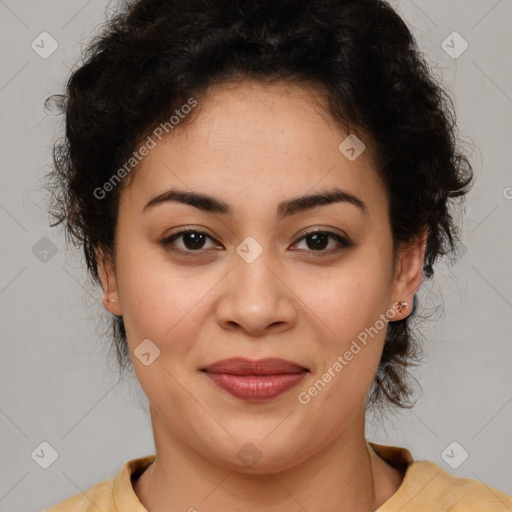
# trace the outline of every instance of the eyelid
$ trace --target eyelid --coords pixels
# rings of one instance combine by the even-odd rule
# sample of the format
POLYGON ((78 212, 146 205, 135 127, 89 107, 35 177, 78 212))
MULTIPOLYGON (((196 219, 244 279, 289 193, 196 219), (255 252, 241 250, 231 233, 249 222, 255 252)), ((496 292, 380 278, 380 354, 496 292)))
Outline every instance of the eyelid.
POLYGON ((335 237, 338 237, 344 240, 347 244, 352 243, 348 235, 344 232, 336 228, 328 227, 330 228, 313 227, 302 233, 297 241, 302 240, 306 236, 318 233, 322 234, 331 235, 335 237), (341 232, 339 233, 330 230, 337 229, 341 232))
POLYGON ((308 236, 316 234, 321 234, 335 240, 340 245, 334 249, 326 250, 319 250, 317 251, 304 249, 308 252, 311 257, 317 257, 328 256, 339 252, 342 250, 347 249, 356 245, 345 234, 341 234, 331 231, 328 229, 316 228, 312 228, 301 235, 293 244, 293 246, 301 242, 308 236))
MULTIPOLYGON (((326 251, 322 250, 315 251, 306 249, 310 254, 319 256, 331 254, 355 245, 345 233, 341 234, 328 230, 334 228, 323 228, 315 227, 309 229, 301 234, 292 245, 293 246, 301 242, 308 236, 316 234, 322 234, 337 241, 340 247, 326 251)), ((220 243, 211 235, 202 228, 187 227, 166 236, 159 242, 166 250, 170 250, 174 252, 191 256, 200 256, 201 254, 210 253, 211 249, 186 250, 172 247, 171 243, 173 239, 190 232, 204 235, 211 240, 218 244, 220 243)))
POLYGON ((165 236, 164 238, 159 241, 159 243, 164 249, 173 251, 182 254, 196 254, 198 255, 209 251, 204 249, 200 249, 195 251, 189 250, 185 250, 177 248, 172 247, 171 243, 173 240, 173 238, 178 238, 182 235, 192 232, 204 235, 211 240, 218 244, 220 243, 211 235, 202 228, 187 227, 175 232, 165 236))

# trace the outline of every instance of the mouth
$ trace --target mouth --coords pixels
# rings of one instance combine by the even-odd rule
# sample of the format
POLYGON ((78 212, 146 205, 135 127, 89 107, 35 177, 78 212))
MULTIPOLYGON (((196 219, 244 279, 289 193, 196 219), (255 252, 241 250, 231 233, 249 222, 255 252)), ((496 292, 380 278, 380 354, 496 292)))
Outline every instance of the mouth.
POLYGON ((201 369, 209 379, 221 389, 240 399, 253 402, 262 402, 275 398, 294 387, 309 373, 309 369, 292 362, 276 358, 269 358, 258 360, 252 360, 237 357, 218 361, 206 367, 201 369))

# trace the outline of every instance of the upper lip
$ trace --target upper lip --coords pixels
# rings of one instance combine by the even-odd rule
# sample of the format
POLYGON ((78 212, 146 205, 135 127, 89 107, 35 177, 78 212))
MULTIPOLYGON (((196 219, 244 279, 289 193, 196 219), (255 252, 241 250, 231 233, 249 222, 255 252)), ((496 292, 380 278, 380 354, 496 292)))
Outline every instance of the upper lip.
POLYGON ((267 358, 256 360, 251 360, 246 358, 237 357, 220 360, 200 370, 212 373, 223 373, 235 375, 270 375, 294 373, 309 371, 308 369, 296 363, 278 358, 267 358))

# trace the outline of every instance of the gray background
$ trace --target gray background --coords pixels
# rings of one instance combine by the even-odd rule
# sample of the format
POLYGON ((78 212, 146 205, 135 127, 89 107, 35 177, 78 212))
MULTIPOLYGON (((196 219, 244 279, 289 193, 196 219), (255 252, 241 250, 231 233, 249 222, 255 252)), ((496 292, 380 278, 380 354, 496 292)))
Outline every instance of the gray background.
MULTIPOLYGON (((94 316, 102 313, 100 288, 87 285, 81 259, 73 250, 66 251, 62 232, 48 227, 45 198, 39 180, 49 168, 52 140, 61 133, 61 118, 44 114, 43 101, 49 94, 61 92, 81 49, 104 18, 107 7, 105 0, 30 1, 0 0, 1 76, 0 80, 2 180, 0 196, 0 219, 2 238, 0 277, 1 358, 0 451, 0 511, 39 511, 114 475, 127 460, 155 452, 145 398, 136 381, 119 382, 114 360, 106 357, 107 340, 94 316), (59 454, 49 469, 42 469, 30 455, 46 440, 59 454), (43 59, 30 45, 45 30, 59 43, 56 52, 43 59)), ((460 135, 478 146, 472 156, 476 182, 463 219, 465 248, 454 265, 440 264, 434 281, 422 284, 420 297, 430 318, 421 328, 425 340, 425 366, 416 372, 424 392, 414 409, 368 424, 368 439, 409 448, 417 459, 429 459, 455 475, 479 480, 512 496, 512 373, 509 367, 512 355, 511 216, 512 198, 511 151, 511 0, 404 1, 392 3, 412 28, 422 50, 455 96, 460 135), (467 50, 455 60, 444 51, 441 43, 455 30, 470 44, 467 50), (441 454, 454 440, 470 454, 466 461, 452 470, 441 454)), ((450 454, 455 461, 462 453, 458 446, 450 454)))

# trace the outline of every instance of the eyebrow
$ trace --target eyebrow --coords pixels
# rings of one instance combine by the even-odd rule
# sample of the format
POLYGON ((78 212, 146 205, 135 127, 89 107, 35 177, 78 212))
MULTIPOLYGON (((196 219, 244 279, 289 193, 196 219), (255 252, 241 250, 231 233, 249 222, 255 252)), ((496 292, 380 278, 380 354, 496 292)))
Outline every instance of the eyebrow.
MULTIPOLYGON (((334 189, 316 194, 304 195, 292 198, 282 202, 278 205, 277 214, 279 219, 293 215, 321 206, 336 203, 345 202, 356 206, 365 216, 368 212, 367 205, 358 197, 350 193, 339 188, 334 189)), ((232 213, 231 207, 225 202, 214 197, 201 193, 171 189, 153 198, 144 206, 143 211, 146 211, 158 205, 173 202, 181 203, 195 207, 203 211, 227 215, 232 213)))

